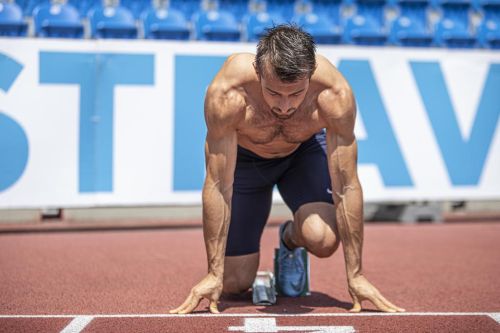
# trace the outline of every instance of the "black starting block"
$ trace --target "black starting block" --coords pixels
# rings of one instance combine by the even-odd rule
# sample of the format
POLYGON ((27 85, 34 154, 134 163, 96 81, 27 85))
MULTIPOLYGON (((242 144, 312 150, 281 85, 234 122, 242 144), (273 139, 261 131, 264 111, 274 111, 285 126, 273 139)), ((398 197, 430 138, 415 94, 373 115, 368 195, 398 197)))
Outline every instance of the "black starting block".
POLYGON ((258 271, 252 287, 253 291, 253 304, 258 305, 265 305, 263 306, 274 305, 276 302, 276 287, 274 275, 272 272, 266 271, 258 271))

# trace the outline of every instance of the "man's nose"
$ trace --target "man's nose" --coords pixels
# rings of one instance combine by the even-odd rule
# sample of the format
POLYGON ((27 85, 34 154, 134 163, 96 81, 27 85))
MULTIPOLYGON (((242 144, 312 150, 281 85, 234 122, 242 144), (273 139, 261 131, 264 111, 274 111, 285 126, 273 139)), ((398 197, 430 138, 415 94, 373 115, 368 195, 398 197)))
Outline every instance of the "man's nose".
POLYGON ((287 99, 282 99, 280 103, 280 113, 285 114, 287 113, 290 107, 289 106, 289 100, 287 99))

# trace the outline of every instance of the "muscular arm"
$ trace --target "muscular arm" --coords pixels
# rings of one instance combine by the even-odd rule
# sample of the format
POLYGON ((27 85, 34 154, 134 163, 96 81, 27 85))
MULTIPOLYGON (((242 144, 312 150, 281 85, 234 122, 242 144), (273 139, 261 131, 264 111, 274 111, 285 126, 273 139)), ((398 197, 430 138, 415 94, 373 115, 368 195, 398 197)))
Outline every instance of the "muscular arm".
POLYGON ((326 119, 327 127, 327 139, 328 165, 332 181, 333 197, 335 204, 338 233, 343 246, 348 284, 348 289, 353 301, 353 307, 350 311, 357 312, 361 311, 361 303, 365 300, 369 300, 380 310, 388 312, 401 312, 405 310, 396 306, 385 298, 363 275, 362 270, 363 228, 363 195, 357 172, 357 146, 354 133, 355 113, 356 108, 354 98, 349 87, 345 85, 337 90, 326 90, 320 101, 320 108, 323 108, 323 114, 326 119))
MULTIPOLYGON (((225 249, 230 218, 233 178, 236 160, 237 142, 235 130, 225 128, 216 122, 220 120, 210 115, 213 110, 206 110, 207 116, 208 131, 205 145, 206 165, 206 176, 203 188, 202 196, 203 206, 203 228, 208 264, 208 270, 209 274, 213 274, 221 282, 223 278, 225 249)), ((212 108, 209 102, 207 108, 212 108)))
POLYGON ((363 219, 363 198, 362 189, 357 174, 357 143, 354 135, 355 107, 354 99, 348 90, 337 92, 337 96, 333 96, 333 107, 341 112, 332 113, 328 120, 327 135, 327 144, 329 169, 332 181, 333 197, 335 203, 338 231, 344 250, 347 277, 349 281, 362 274, 363 219))
POLYGON ((236 130, 239 118, 243 116, 244 103, 240 95, 228 85, 223 75, 219 74, 207 91, 205 102, 205 118, 208 130, 205 144, 206 166, 206 176, 202 192, 203 212, 203 230, 208 262, 208 274, 196 285, 192 289, 183 304, 169 313, 188 313, 194 310, 203 298, 207 298, 210 302, 209 310, 213 313, 218 313, 217 304, 223 288, 224 260, 228 229, 230 221, 232 190, 237 150, 237 137, 236 130))

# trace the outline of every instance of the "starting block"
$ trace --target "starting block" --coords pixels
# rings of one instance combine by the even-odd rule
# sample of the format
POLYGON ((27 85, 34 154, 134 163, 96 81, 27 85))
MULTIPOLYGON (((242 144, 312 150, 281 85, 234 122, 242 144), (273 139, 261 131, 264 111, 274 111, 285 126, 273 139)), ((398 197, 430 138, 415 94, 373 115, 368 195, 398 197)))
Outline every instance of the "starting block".
POLYGON ((266 305, 264 306, 273 305, 276 303, 276 285, 274 275, 272 272, 266 271, 258 271, 252 287, 253 295, 253 304, 258 305, 266 305))
MULTIPOLYGON (((310 288, 310 264, 307 251, 305 248, 300 248, 300 255, 302 256, 306 271, 306 279, 304 288, 299 296, 307 296, 311 295, 310 288)), ((275 247, 274 260, 274 271, 276 278, 276 290, 278 295, 284 295, 280 289, 279 276, 279 263, 278 259, 279 255, 279 249, 275 247)))

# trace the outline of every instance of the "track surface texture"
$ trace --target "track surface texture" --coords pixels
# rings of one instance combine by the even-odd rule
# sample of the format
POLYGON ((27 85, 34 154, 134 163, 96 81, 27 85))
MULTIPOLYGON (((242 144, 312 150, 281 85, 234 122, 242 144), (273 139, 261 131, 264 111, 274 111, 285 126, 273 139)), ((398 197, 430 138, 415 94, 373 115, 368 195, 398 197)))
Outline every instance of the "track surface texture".
MULTIPOLYGON (((187 295, 191 287, 206 274, 206 258, 201 228, 179 229, 111 231, 12 233, 0 233, 0 332, 282 332, 500 332, 500 221, 484 223, 436 224, 423 225, 369 224, 365 225, 364 273, 387 298, 409 311, 403 314, 382 314, 365 301, 363 313, 353 315, 347 311, 352 305, 347 289, 342 249, 326 260, 311 257, 312 296, 297 298, 278 297, 278 304, 268 307, 253 306, 250 292, 236 298, 222 298, 219 305, 222 315, 207 314, 207 302, 202 302, 193 315, 168 315, 168 310, 178 306, 187 295)), ((260 270, 272 270, 273 250, 277 243, 278 227, 267 227, 262 238, 260 270)))

